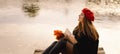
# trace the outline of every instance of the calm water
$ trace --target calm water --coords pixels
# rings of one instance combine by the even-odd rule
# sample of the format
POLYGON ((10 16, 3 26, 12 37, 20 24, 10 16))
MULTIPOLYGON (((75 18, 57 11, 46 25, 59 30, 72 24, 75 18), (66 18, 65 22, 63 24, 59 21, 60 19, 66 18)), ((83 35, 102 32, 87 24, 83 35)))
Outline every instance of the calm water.
MULTIPOLYGON (((44 49, 48 46, 54 41, 55 41, 55 37, 53 35, 53 30, 58 29, 59 29, 63 31, 67 28, 69 28, 71 32, 77 24, 78 22, 77 20, 82 8, 85 7, 85 1, 78 1, 80 0, 74 1, 72 0, 68 1, 60 0, 62 1, 51 0, 47 1, 47 0, 37 2, 30 0, 29 2, 26 0, 25 1, 19 0, 13 1, 15 0, 0 0, 0 44, 0 54, 33 54, 34 50, 37 49, 44 49), (36 3, 40 9, 38 11, 35 17, 29 17, 28 13, 26 12, 24 12, 23 8, 22 10, 23 4, 27 4, 25 3, 36 3), (31 1, 33 2, 30 2, 31 1)), ((100 16, 96 16, 96 19, 94 23, 99 33, 100 37, 100 43, 99 45, 105 49, 106 54, 120 54, 120 45, 119 38, 120 40, 119 34, 120 36, 120 22, 119 17, 114 17, 100 16)))

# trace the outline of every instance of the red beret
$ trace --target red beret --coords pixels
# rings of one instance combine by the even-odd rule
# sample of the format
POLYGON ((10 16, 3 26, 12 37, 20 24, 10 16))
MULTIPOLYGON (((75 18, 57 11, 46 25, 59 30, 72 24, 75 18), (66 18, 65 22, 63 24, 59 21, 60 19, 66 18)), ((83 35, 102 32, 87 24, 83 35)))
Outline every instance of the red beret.
POLYGON ((94 13, 90 10, 88 8, 84 8, 82 11, 88 20, 93 21, 94 21, 94 13))

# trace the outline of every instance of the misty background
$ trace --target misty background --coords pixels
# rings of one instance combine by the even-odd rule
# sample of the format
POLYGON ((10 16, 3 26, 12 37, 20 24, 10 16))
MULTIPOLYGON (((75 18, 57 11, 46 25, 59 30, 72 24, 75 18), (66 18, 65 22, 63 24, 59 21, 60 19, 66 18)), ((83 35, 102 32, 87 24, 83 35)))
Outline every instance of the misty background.
POLYGON ((56 40, 53 34, 53 31, 57 29, 64 31, 65 31, 66 28, 70 29, 71 33, 78 23, 78 16, 81 12, 81 10, 85 7, 90 8, 95 14, 95 21, 93 22, 100 36, 100 40, 99 47, 103 47, 105 51, 106 54, 120 54, 120 36, 120 9, 119 4, 120 6, 120 1, 118 0, 0 0, 0 54, 33 54, 35 49, 39 49, 43 50, 47 47, 54 41, 56 40))

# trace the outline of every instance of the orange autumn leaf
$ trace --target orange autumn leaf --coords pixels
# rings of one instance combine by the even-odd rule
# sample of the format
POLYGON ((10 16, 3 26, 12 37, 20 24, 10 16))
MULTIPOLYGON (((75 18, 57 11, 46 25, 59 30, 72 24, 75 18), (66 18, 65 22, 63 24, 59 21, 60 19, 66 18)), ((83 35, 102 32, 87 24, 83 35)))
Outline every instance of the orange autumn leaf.
POLYGON ((63 32, 60 30, 54 30, 54 35, 55 35, 57 40, 58 40, 64 36, 63 32))

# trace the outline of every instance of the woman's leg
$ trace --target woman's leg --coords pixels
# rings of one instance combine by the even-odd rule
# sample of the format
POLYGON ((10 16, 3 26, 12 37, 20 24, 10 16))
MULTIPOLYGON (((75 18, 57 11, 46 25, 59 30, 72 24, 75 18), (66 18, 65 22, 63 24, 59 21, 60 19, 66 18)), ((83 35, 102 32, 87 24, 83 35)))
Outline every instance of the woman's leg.
POLYGON ((56 45, 57 41, 53 42, 43 53, 44 54, 49 54, 50 50, 56 45))
POLYGON ((51 49, 49 54, 58 54, 63 51, 66 50, 66 44, 67 40, 63 39, 60 39, 52 49, 51 49))

